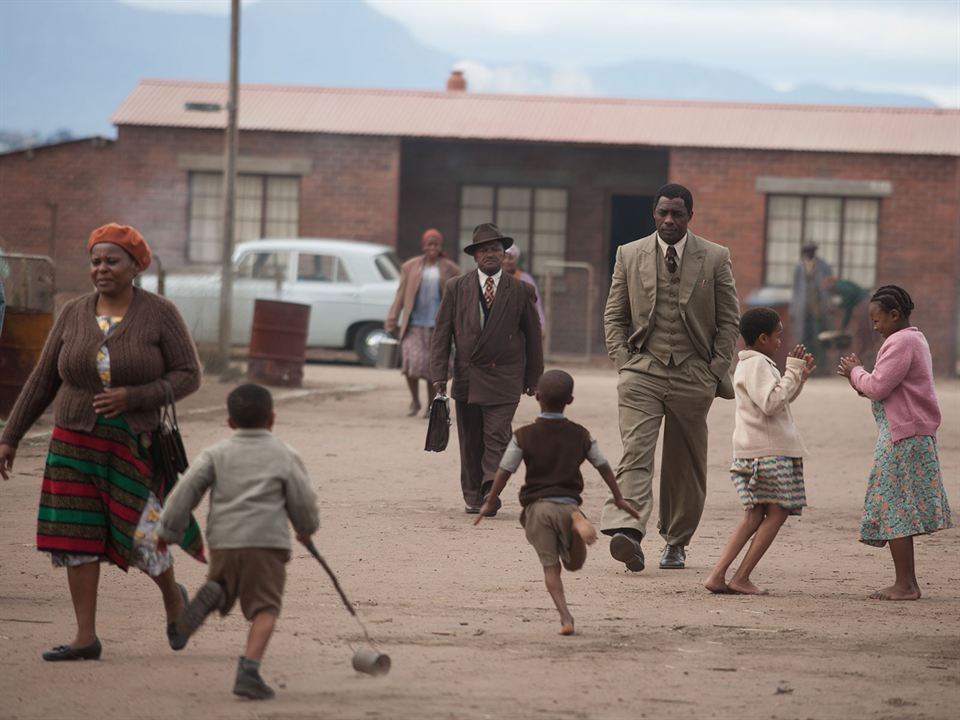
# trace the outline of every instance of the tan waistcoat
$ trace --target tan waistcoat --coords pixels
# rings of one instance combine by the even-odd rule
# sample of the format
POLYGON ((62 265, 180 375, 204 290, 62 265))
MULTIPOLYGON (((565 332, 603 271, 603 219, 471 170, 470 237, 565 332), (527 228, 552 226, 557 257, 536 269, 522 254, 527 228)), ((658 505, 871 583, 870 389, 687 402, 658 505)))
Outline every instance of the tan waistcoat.
POLYGON ((695 353, 695 348, 680 314, 679 293, 681 272, 679 267, 672 275, 668 271, 663 254, 658 246, 655 250, 657 258, 657 297, 653 315, 653 326, 644 344, 643 348, 665 365, 669 365, 672 358, 673 365, 678 365, 695 353))

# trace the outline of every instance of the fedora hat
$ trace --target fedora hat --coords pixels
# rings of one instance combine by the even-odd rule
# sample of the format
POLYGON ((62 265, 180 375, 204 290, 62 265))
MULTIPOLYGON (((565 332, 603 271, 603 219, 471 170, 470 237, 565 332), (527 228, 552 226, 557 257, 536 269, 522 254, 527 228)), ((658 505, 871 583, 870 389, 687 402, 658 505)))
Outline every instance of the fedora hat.
POLYGON ((497 225, 493 223, 483 223, 474 227, 472 243, 463 248, 464 252, 472 256, 478 247, 487 243, 494 241, 500 241, 505 250, 513 245, 515 239, 503 235, 497 225))

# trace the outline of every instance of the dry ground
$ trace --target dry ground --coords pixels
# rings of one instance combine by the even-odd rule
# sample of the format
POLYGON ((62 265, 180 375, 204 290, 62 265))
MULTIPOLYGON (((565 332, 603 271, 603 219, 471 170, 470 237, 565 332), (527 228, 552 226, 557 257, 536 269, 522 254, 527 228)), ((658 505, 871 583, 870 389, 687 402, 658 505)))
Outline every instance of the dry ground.
MULTIPOLYGON (((246 627, 241 616, 210 620, 183 653, 166 647, 160 597, 145 576, 104 568, 98 629, 104 645, 103 661, 52 665, 41 662, 40 651, 71 638, 74 624, 65 579, 31 543, 45 446, 42 439, 21 447, 14 479, 0 486, 0 716, 7 718, 95 717, 112 718, 419 718, 949 718, 960 712, 960 531, 949 531, 918 541, 918 567, 924 598, 915 604, 867 601, 868 592, 891 581, 889 553, 857 543, 858 520, 876 432, 868 405, 838 379, 813 380, 795 406, 796 418, 812 452, 806 467, 809 508, 800 519, 791 519, 754 577, 774 594, 764 598, 712 596, 699 586, 740 512, 727 472, 733 403, 718 400, 711 414, 710 477, 706 511, 684 571, 658 571, 659 539, 652 534, 644 544, 653 568, 631 575, 611 559, 601 539, 581 573, 563 574, 579 634, 562 639, 537 560, 519 528, 515 477, 500 516, 474 529, 462 511, 455 443, 442 455, 421 452, 425 421, 404 417, 406 394, 396 373, 341 366, 311 366, 310 383, 327 391, 279 403, 278 434, 301 451, 319 488, 323 524, 317 542, 395 666, 387 678, 362 677, 350 668, 350 645, 360 635, 316 563, 298 546, 290 567, 285 610, 262 671, 279 692, 276 700, 259 704, 236 699, 229 693, 237 657, 242 651, 246 627)), ((576 399, 569 416, 591 428, 612 461, 619 457, 614 373, 592 369, 577 371, 576 399)), ((960 382, 938 385, 946 420, 941 432, 941 458, 953 507, 960 510, 960 382)), ((193 454, 226 434, 220 413, 195 412, 183 422, 189 451, 193 454)), ((596 519, 605 495, 602 482, 587 465, 585 508, 596 519)), ((199 410, 220 404, 228 386, 211 381, 185 406, 199 410)), ((177 575, 191 590, 201 584, 205 569, 180 553, 177 575)), ((523 400, 516 421, 530 421, 537 411, 532 400, 523 400)))

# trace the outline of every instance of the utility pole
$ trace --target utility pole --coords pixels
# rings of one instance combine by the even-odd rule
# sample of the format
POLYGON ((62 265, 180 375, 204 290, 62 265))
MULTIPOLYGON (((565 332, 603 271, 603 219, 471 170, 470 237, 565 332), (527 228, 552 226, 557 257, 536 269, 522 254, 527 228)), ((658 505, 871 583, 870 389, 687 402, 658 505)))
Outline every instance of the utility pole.
POLYGON ((231 0, 229 87, 225 149, 222 233, 221 279, 217 354, 208 368, 217 373, 227 369, 230 360, 232 325, 233 253, 234 246, 236 165, 238 142, 238 67, 239 45, 240 0, 231 0))

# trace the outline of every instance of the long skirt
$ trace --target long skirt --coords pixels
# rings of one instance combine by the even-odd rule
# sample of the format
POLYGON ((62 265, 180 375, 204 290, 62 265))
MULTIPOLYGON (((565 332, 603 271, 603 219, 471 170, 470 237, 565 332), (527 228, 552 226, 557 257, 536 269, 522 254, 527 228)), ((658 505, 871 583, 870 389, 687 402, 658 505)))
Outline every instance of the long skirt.
MULTIPOLYGON (((161 503, 173 487, 173 481, 160 479, 154 471, 157 464, 153 455, 152 432, 136 436, 122 417, 109 419, 100 417, 91 432, 69 430, 56 426, 53 431, 42 486, 38 517, 37 548, 56 555, 95 556, 109 561, 126 571, 131 563, 136 560, 135 542, 144 511, 152 497, 161 503)), ((205 563, 202 537, 196 519, 192 519, 179 545, 198 560, 205 563)), ((68 561, 56 564, 75 564, 68 561)))
POLYGON ((935 437, 929 436, 913 436, 893 442, 882 401, 873 401, 872 408, 879 431, 874 457, 874 463, 869 476, 860 531, 860 541, 868 545, 882 547, 887 541, 929 533, 953 527, 950 508, 943 484, 935 437))

